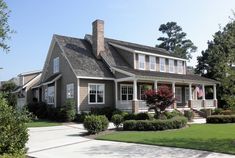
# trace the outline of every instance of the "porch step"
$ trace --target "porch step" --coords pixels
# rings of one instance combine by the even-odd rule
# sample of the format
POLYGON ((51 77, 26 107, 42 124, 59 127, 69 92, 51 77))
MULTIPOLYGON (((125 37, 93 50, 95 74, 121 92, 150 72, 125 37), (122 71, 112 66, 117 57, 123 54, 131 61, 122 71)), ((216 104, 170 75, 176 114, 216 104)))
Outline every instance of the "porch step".
POLYGON ((193 109, 192 108, 194 115, 194 119, 201 119, 205 118, 204 114, 200 111, 193 109))

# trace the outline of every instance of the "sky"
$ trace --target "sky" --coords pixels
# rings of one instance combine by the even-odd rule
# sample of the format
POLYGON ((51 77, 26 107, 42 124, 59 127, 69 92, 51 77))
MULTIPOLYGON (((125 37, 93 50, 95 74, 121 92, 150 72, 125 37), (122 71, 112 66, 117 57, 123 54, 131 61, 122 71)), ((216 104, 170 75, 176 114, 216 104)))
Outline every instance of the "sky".
POLYGON ((1 50, 0 55, 0 67, 4 68, 0 70, 0 80, 7 80, 21 73, 36 70, 42 70, 53 34, 65 35, 80 38, 84 38, 84 34, 91 34, 91 23, 97 19, 102 19, 105 23, 105 37, 117 39, 146 45, 153 46, 160 42, 156 39, 163 35, 157 30, 161 24, 171 21, 175 21, 187 34, 187 38, 192 40, 198 48, 197 52, 193 54, 193 59, 188 62, 188 65, 193 66, 197 64, 197 56, 201 55, 201 51, 207 49, 207 41, 213 39, 213 34, 230 21, 229 16, 233 16, 232 10, 235 10, 235 0, 182 0, 178 1, 170 0, 118 0, 114 1, 108 0, 49 0, 5 0, 11 11, 9 21, 9 25, 17 32, 11 35, 11 40, 8 42, 11 48, 9 53, 6 53, 1 50))

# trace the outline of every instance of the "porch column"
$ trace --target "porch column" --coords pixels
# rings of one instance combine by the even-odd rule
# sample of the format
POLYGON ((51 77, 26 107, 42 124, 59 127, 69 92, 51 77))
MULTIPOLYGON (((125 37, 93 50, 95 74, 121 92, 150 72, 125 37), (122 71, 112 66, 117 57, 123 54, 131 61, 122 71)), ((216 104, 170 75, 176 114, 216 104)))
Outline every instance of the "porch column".
POLYGON ((191 108, 192 106, 192 85, 193 84, 189 83, 189 94, 188 107, 191 108))
POLYGON ((135 78, 133 81, 133 100, 135 100, 136 102, 137 98, 137 80, 135 78))
POLYGON ((206 108, 205 95, 205 86, 206 85, 202 84, 202 90, 203 94, 202 99, 202 104, 204 108, 206 108))
POLYGON ((216 84, 214 84, 213 87, 213 93, 214 107, 218 108, 217 107, 218 105, 216 91, 216 84))
POLYGON ((137 99, 137 81, 135 78, 133 81, 133 93, 132 108, 132 112, 134 113, 138 113, 139 111, 139 101, 137 99))
POLYGON ((115 81, 115 103, 116 109, 118 105, 117 106, 118 102, 118 83, 119 82, 115 81))
MULTIPOLYGON (((175 82, 172 82, 172 88, 173 96, 175 99, 175 82)), ((173 104, 173 107, 175 110, 176 106, 176 100, 173 104)))
POLYGON ((158 87, 157 86, 157 80, 155 80, 154 83, 154 89, 156 92, 158 87))

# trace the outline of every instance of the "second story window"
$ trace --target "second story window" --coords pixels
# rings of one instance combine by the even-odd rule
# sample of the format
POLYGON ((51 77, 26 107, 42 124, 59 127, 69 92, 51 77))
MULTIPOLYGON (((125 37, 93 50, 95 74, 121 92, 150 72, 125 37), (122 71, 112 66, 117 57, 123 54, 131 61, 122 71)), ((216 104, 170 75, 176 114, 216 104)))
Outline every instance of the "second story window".
POLYGON ((156 57, 152 56, 150 56, 149 59, 149 69, 153 71, 157 70, 156 69, 156 57))
POLYGON ((177 64, 178 72, 179 74, 183 74, 183 62, 182 61, 178 61, 177 64))
POLYGON ((59 71, 59 57, 57 57, 53 59, 53 73, 58 73, 59 71))
POLYGON ((160 58, 160 72, 165 72, 165 58, 160 58))
POLYGON ((145 55, 139 55, 139 69, 141 70, 145 70, 145 55))
POLYGON ((170 73, 174 73, 174 60, 170 59, 169 60, 169 71, 170 73))

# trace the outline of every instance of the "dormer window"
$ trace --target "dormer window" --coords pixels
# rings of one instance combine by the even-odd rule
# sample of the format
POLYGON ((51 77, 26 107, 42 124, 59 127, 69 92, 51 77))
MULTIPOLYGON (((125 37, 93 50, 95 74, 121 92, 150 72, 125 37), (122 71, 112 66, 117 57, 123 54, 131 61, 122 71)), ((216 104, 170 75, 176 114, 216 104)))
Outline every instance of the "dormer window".
POLYGON ((141 70, 145 70, 145 55, 141 55, 140 53, 139 58, 139 69, 141 70))
POLYGON ((152 56, 150 56, 149 59, 149 68, 151 71, 155 71, 156 69, 156 57, 152 56))
POLYGON ((53 59, 53 73, 58 73, 59 71, 59 57, 57 57, 53 59))
POLYGON ((170 59, 169 60, 169 71, 170 73, 174 73, 174 60, 170 59))
POLYGON ((160 72, 165 72, 165 58, 160 58, 160 72))
POLYGON ((179 74, 183 74, 183 61, 179 61, 177 62, 178 72, 179 74))

